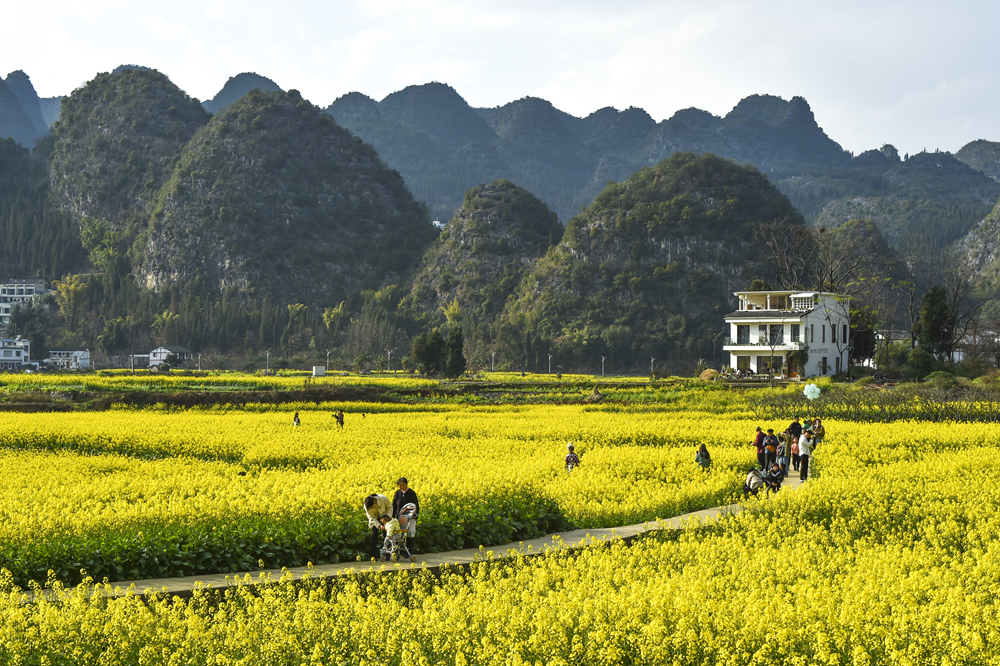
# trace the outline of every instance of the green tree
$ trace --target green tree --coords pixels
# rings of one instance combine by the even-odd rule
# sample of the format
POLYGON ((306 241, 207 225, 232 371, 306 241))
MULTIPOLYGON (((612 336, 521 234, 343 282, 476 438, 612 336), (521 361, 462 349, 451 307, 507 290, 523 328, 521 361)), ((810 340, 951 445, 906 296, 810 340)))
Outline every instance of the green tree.
POLYGON ((920 346, 929 353, 939 358, 944 355, 951 340, 954 321, 950 315, 949 301, 947 291, 940 285, 933 285, 925 292, 922 301, 919 319, 917 325, 916 337, 920 346))
POLYGON ((457 326, 450 331, 444 350, 445 357, 444 362, 444 371, 446 376, 450 378, 455 378, 460 376, 466 371, 466 360, 464 354, 464 342, 462 328, 457 326))
POLYGON ((430 334, 422 333, 415 339, 412 348, 412 355, 415 362, 421 367, 424 374, 431 376, 437 375, 442 372, 445 361, 445 342, 438 329, 434 329, 430 334))

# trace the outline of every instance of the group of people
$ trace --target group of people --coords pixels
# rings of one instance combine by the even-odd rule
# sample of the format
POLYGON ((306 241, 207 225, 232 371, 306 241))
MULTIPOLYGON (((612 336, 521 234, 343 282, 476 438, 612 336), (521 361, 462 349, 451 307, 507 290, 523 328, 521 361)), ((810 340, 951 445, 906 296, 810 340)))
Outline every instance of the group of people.
POLYGON ((371 532, 370 549, 371 557, 380 561, 397 560, 409 560, 415 562, 417 557, 412 555, 416 536, 416 527, 419 514, 419 501, 415 492, 408 485, 408 481, 404 476, 397 480, 397 489, 391 502, 386 495, 373 493, 364 499, 363 507, 371 532))
POLYGON ((758 426, 752 443, 756 448, 760 470, 770 473, 776 469, 784 475, 788 475, 790 463, 794 471, 800 472, 800 480, 805 481, 808 477, 810 460, 814 451, 825 437, 825 429, 820 418, 808 419, 803 423, 800 416, 796 416, 786 429, 776 435, 771 427, 765 432, 758 426))

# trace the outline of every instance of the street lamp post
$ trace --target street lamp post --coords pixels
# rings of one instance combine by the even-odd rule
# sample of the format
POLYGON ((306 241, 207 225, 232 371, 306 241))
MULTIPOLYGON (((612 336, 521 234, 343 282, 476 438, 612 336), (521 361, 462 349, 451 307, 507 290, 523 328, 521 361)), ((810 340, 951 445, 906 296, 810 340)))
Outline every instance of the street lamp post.
POLYGON ((201 359, 202 355, 200 352, 198 355, 198 370, 201 371, 202 369, 201 359))
POLYGON ((553 354, 548 354, 548 374, 552 375, 551 374, 551 360, 553 356, 553 354))
POLYGON ((387 356, 389 369, 390 373, 392 369, 391 366, 391 358, 392 350, 387 350, 387 356))
POLYGON ((329 372, 329 365, 330 361, 329 361, 331 350, 326 351, 326 372, 329 372))
POLYGON ((602 355, 602 379, 605 375, 605 363, 606 357, 602 355))
POLYGON ((495 357, 496 351, 492 351, 491 354, 491 373, 495 373, 495 357))
POLYGON ((650 371, 651 377, 653 374, 653 370, 654 366, 653 366, 655 359, 656 358, 651 357, 651 362, 650 371))
POLYGON ((269 376, 269 357, 270 353, 268 350, 266 353, 266 367, 265 374, 269 376))

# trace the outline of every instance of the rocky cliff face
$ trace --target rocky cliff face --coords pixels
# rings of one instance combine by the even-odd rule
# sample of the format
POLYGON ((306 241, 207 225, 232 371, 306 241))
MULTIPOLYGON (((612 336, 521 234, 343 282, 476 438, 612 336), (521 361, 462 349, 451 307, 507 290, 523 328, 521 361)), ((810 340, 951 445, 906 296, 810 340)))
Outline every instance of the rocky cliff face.
POLYGON ((125 68, 114 74, 100 74, 64 100, 61 118, 53 127, 51 144, 48 148, 51 189, 61 207, 76 216, 102 220, 112 229, 121 232, 131 225, 144 226, 148 218, 149 205, 171 173, 176 159, 198 129, 207 123, 209 116, 200 105, 157 71, 125 68))
POLYGON ((404 305, 417 316, 423 315, 432 323, 443 321, 443 310, 457 303, 463 314, 471 315, 477 323, 488 324, 501 312, 508 297, 512 294, 531 265, 562 237, 563 228, 555 214, 532 194, 509 181, 501 180, 474 188, 467 193, 463 205, 449 221, 437 240, 425 253, 422 267, 415 277, 411 292, 404 305))
POLYGON ((980 171, 991 178, 1000 182, 1000 142, 977 140, 964 145, 955 155, 956 158, 972 168, 980 171))
POLYGON ((252 299, 270 295, 281 300, 298 299, 310 304, 334 304, 359 288, 376 287, 406 271, 434 235, 425 208, 413 200, 398 174, 388 169, 373 150, 293 91, 286 93, 253 91, 221 112, 189 143, 160 193, 149 227, 136 245, 143 262, 136 270, 145 286, 202 284, 216 292, 231 289, 252 299))
POLYGON ((4 81, 17 98, 26 113, 39 140, 48 134, 49 128, 42 117, 39 98, 27 74, 19 70, 9 74, 4 81))
POLYGON ((984 301, 983 313, 985 317, 995 318, 1000 316, 1000 202, 998 202, 991 213, 954 246, 966 259, 977 279, 977 296, 984 301))

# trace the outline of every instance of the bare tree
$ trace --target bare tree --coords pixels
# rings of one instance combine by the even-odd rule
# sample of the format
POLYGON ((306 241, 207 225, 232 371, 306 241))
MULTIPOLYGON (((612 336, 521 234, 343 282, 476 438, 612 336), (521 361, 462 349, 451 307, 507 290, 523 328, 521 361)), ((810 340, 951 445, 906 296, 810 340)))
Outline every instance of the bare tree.
POLYGON ((757 251, 757 258, 766 265, 770 272, 770 276, 781 289, 800 289, 806 284, 817 248, 815 234, 812 229, 803 225, 790 222, 788 216, 753 226, 752 241, 757 251))
POLYGON ((901 236, 897 252, 903 279, 894 284, 894 288, 901 296, 901 308, 906 315, 909 324, 911 349, 916 346, 916 330, 920 315, 921 304, 918 295, 920 291, 921 283, 929 281, 929 271, 933 252, 930 245, 923 236, 911 230, 901 236))
POLYGON ((851 283, 855 282, 858 276, 870 276, 885 272, 892 263, 891 251, 874 224, 866 220, 851 220, 832 230, 827 230, 821 227, 817 231, 817 247, 813 268, 817 285, 819 291, 836 291, 844 294, 851 283))
POLYGON ((947 292, 947 319, 950 323, 950 334, 942 343, 942 351, 946 358, 952 358, 954 351, 970 333, 976 329, 983 301, 973 296, 976 278, 975 269, 960 255, 954 252, 945 252, 935 264, 933 277, 947 292))

